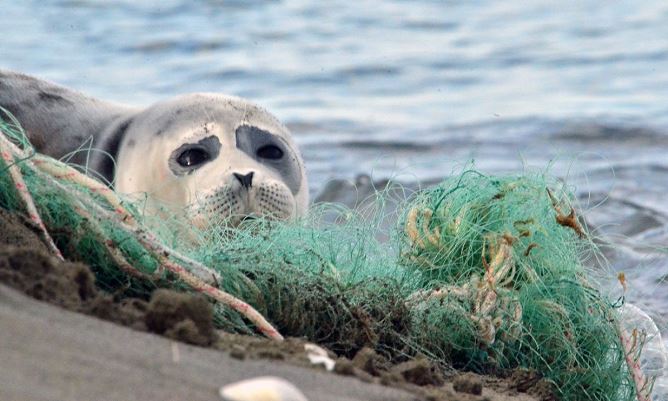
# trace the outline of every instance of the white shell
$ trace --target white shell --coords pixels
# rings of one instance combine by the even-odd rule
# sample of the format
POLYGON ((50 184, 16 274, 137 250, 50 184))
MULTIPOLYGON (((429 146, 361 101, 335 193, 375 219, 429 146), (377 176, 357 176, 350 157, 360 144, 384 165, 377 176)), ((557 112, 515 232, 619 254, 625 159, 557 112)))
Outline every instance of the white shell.
POLYGON ((310 362, 315 365, 323 365, 327 371, 333 371, 335 365, 335 361, 330 358, 326 350, 314 344, 309 343, 304 345, 305 351, 310 362))
POLYGON ((220 394, 223 400, 228 401, 308 401, 304 394, 291 383, 281 378, 277 377, 266 376, 252 379, 244 380, 227 385, 220 388, 220 394))

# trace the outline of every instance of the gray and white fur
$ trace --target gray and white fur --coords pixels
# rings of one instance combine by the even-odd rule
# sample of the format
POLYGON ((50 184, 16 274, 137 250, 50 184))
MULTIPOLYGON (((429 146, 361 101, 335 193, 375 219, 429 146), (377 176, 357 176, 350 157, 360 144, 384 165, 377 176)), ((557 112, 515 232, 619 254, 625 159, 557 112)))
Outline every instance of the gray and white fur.
POLYGON ((302 215, 308 207, 308 185, 302 158, 287 128, 265 110, 243 99, 214 93, 201 93, 185 95, 161 102, 146 108, 134 108, 98 100, 69 89, 19 73, 0 69, 0 105, 15 116, 38 151, 58 159, 66 157, 69 162, 86 168, 91 174, 108 182, 120 193, 140 196, 149 195, 149 212, 167 209, 186 211, 196 225, 203 226, 223 220, 234 224, 249 216, 263 216, 279 219, 289 219, 302 215))

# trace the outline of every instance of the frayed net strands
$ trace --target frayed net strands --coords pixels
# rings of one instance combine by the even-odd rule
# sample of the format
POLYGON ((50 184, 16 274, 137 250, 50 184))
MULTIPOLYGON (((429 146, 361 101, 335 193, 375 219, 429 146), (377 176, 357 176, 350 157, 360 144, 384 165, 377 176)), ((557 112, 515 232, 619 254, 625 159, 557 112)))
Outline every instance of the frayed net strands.
POLYGON ((615 306, 589 281, 594 272, 583 265, 583 255, 590 251, 596 254, 590 235, 580 222, 572 204, 574 199, 563 183, 544 175, 524 175, 504 177, 487 176, 474 170, 467 170, 434 188, 419 193, 409 205, 403 219, 400 258, 403 265, 422 274, 425 288, 409 297, 409 302, 420 314, 416 321, 424 333, 439 332, 439 336, 425 334, 423 341, 431 351, 440 350, 442 358, 467 361, 467 367, 480 370, 519 367, 534 369, 556 385, 558 394, 562 399, 617 400, 649 401, 652 384, 640 367, 639 358, 644 346, 641 333, 619 329, 624 325, 615 306))
POLYGON ((21 152, 15 151, 16 147, 7 139, 2 131, 0 131, 0 153, 6 165, 14 185, 14 189, 17 191, 30 220, 37 226, 43 239, 47 245, 52 254, 60 260, 65 260, 49 234, 35 206, 35 204, 22 176, 19 168, 16 163, 15 157, 26 159, 25 155, 21 152))
MULTIPOLYGON (((86 210, 86 206, 95 211, 98 217, 113 221, 122 229, 130 233, 155 256, 160 266, 171 272, 193 289, 235 310, 254 324, 260 332, 271 339, 282 340, 282 336, 263 316, 247 303, 209 284, 205 280, 219 282, 220 275, 206 266, 164 245, 146 229, 140 226, 135 219, 122 205, 115 193, 95 180, 62 163, 41 155, 36 155, 33 159, 9 140, 4 132, 0 130, 0 151, 9 171, 11 179, 30 218, 39 228, 45 241, 54 255, 64 261, 63 257, 50 235, 37 210, 35 204, 15 159, 20 159, 20 164, 38 174, 55 186, 69 194, 71 199, 80 199, 78 210, 84 218, 91 221, 92 217, 86 210), (59 180, 69 181, 103 196, 113 208, 113 214, 80 194, 61 184, 59 180), (192 269, 189 270, 169 259, 170 254, 192 269)), ((130 264, 111 240, 104 240, 100 230, 93 223, 94 231, 104 245, 109 255, 122 270, 136 277, 147 278, 144 274, 130 264)))

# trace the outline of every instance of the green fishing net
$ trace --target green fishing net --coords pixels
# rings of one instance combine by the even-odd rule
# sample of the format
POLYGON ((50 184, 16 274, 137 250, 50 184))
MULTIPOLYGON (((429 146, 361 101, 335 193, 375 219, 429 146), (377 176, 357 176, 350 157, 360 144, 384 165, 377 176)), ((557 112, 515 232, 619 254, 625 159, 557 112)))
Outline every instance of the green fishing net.
MULTIPOLYGON (((608 273, 587 268, 587 260, 598 252, 574 209, 575 199, 565 184, 543 172, 503 176, 486 175, 470 166, 435 187, 415 193, 401 205, 388 232, 380 232, 388 217, 383 210, 384 193, 377 193, 377 201, 364 213, 334 205, 315 205, 304 218, 289 222, 252 220, 239 227, 219 226, 197 232, 179 217, 155 219, 141 215, 142 205, 126 201, 123 205, 167 245, 220 273, 218 287, 252 305, 285 336, 303 337, 327 347, 341 355, 352 356, 365 345, 396 362, 421 354, 444 366, 485 373, 501 374, 517 369, 530 369, 553 383, 560 400, 632 400, 637 390, 625 360, 626 353, 620 341, 616 306, 600 290, 595 277, 608 273)), ((66 258, 83 261, 93 268, 100 288, 135 296, 147 296, 154 288, 167 287, 191 291, 189 285, 161 268, 154 252, 146 248, 136 236, 102 213, 114 208, 96 192, 73 183, 53 184, 23 161, 15 160, 51 236, 66 258), (119 267, 105 245, 112 244, 142 276, 132 275, 119 267)), ((257 334, 255 327, 238 313, 217 303, 216 326, 231 332, 257 334)), ((0 208, 24 212, 8 172, 8 163, 0 164, 0 208)), ((18 126, 9 121, 0 125, 3 134, 29 149, 18 126)))

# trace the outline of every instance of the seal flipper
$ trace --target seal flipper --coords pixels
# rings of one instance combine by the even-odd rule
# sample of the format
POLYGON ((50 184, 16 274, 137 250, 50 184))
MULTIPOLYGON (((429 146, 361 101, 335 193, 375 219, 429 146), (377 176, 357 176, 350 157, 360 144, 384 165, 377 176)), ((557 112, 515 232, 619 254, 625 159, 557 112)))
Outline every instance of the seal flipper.
MULTIPOLYGON (((88 141, 92 140, 91 148, 103 150, 115 157, 122 134, 117 139, 105 137, 117 132, 119 127, 135 113, 134 109, 98 100, 61 86, 19 73, 0 69, 0 106, 12 113, 20 123, 34 147, 40 152, 56 158, 60 158, 80 148, 88 141), (109 126, 117 128, 110 131, 109 126)), ((71 156, 69 162, 85 166, 88 160, 94 160, 89 167, 95 170, 107 170, 98 172, 111 182, 113 175, 113 164, 105 165, 109 157, 96 155, 97 151, 89 156, 85 149, 71 156)))

